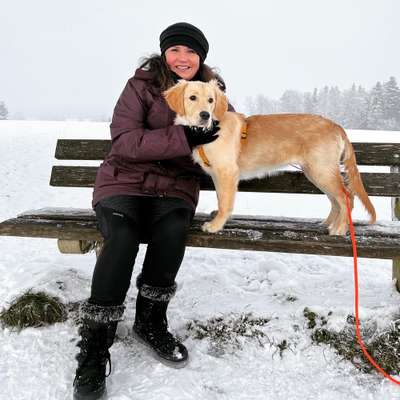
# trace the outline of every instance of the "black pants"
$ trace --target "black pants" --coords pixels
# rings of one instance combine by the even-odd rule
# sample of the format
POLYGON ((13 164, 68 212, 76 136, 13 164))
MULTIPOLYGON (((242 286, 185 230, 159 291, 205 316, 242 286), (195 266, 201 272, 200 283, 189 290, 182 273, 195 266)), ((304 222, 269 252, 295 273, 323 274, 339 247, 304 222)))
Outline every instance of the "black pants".
POLYGON ((165 287, 173 285, 185 252, 185 243, 188 231, 193 215, 190 209, 182 208, 175 208, 169 211, 165 211, 165 206, 159 207, 157 201, 162 202, 162 198, 151 201, 147 198, 147 208, 138 208, 137 215, 133 218, 113 209, 104 207, 99 204, 96 207, 96 214, 101 232, 104 238, 104 244, 95 266, 92 282, 90 303, 104 306, 119 305, 123 303, 130 285, 132 273, 140 242, 144 240, 148 243, 142 270, 142 282, 152 286, 165 287))

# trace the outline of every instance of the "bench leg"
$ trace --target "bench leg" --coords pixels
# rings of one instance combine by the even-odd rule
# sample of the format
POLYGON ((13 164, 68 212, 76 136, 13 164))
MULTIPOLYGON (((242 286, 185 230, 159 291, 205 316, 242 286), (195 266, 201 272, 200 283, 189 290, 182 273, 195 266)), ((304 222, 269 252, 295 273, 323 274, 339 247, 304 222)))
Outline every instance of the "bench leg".
POLYGON ((393 259, 392 270, 392 279, 396 279, 396 283, 395 281, 396 287, 398 292, 400 292, 400 258, 396 258, 398 259, 393 259))
MULTIPOLYGON (((398 259, 393 259, 392 270, 392 279, 396 279, 396 285, 397 291, 399 291, 400 293, 400 258, 396 258, 398 259)), ((391 199, 392 219, 392 220, 396 221, 400 221, 400 198, 396 197, 391 199)), ((400 173, 400 167, 396 166, 392 166, 390 169, 391 174, 392 173, 400 173)))

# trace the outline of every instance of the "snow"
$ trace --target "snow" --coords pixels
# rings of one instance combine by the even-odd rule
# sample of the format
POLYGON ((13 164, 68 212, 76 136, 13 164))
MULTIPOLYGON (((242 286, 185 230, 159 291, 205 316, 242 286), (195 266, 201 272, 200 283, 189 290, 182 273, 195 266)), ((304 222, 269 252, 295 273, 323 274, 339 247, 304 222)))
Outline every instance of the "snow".
MULTIPOLYGON (((353 313, 353 272, 351 258, 192 248, 188 248, 178 278, 178 291, 169 308, 170 328, 185 339, 190 355, 190 363, 180 370, 169 368, 154 360, 143 347, 131 337, 136 289, 133 284, 127 296, 125 319, 118 328, 118 339, 112 348, 112 374, 107 380, 109 400, 216 399, 242 400, 259 399, 290 400, 298 399, 340 400, 400 399, 400 387, 375 374, 364 374, 342 359, 330 347, 313 345, 303 312, 305 306, 325 316, 331 311, 328 328, 340 330, 345 324, 347 315, 353 313), (220 349, 208 340, 198 340, 189 335, 186 326, 190 321, 237 317, 246 313, 271 320, 261 329, 267 337, 259 339, 239 337, 240 349, 230 346, 220 349), (277 345, 284 339, 290 346, 280 357, 277 345)), ((57 138, 108 138, 108 124, 91 122, 0 121, 0 171, 2 178, 0 193, 0 221, 32 209, 62 207, 89 208, 92 190, 49 187, 51 165, 67 163, 53 159, 57 138)), ((55 399, 70 399, 75 367, 77 329, 71 321, 44 328, 26 329, 18 334, 7 329, 0 329, 0 400, 55 399)), ((0 237, 0 308, 6 307, 13 298, 28 289, 43 290, 68 302, 88 298, 95 255, 65 255, 58 252, 55 240, 5 237, 0 237)), ((359 259, 360 316, 385 329, 398 314, 399 296, 391 280, 391 261, 359 259)), ((289 217, 322 218, 328 214, 328 201, 323 196, 240 193, 235 208, 235 214, 272 215, 289 217)), ((399 132, 348 131, 350 138, 355 141, 400 141, 399 132)), ((386 226, 391 218, 390 198, 371 198, 377 209, 379 225, 386 226)), ((215 193, 202 193, 198 211, 209 212, 216 207, 215 193)), ((143 260, 145 247, 141 246, 132 281, 136 278, 143 260)), ((355 219, 368 218, 360 205, 356 202, 355 219)), ((257 230, 250 234, 257 241, 257 230)))

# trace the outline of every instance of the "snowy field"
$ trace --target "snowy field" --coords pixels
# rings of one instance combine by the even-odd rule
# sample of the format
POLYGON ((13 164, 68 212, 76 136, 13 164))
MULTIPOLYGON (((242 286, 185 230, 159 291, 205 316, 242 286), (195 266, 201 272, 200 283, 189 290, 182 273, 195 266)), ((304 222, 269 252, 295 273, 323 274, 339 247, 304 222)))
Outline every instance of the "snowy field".
MULTIPOLYGON (((376 374, 363 374, 349 362, 343 361, 330 347, 312 344, 303 311, 306 306, 326 317, 331 310, 327 328, 339 330, 345 325, 347 315, 353 313, 353 270, 350 258, 188 248, 178 279, 178 291, 169 308, 170 328, 185 339, 191 358, 189 365, 180 371, 159 364, 129 336, 133 320, 136 288, 132 287, 128 294, 125 320, 120 323, 117 340, 111 350, 113 367, 111 376, 107 379, 109 399, 165 400, 169 399, 240 400, 260 399, 287 400, 355 400, 383 400, 400 399, 400 387, 376 374), (259 339, 238 337, 241 347, 228 346, 217 348, 208 340, 194 339, 185 326, 194 319, 204 322, 213 317, 237 317, 244 313, 271 319, 262 329, 266 336, 259 339), (276 344, 287 341, 289 348, 280 356, 276 344)), ((49 186, 51 165, 63 163, 53 159, 57 138, 109 138, 108 123, 80 122, 0 121, 0 221, 27 210, 45 207, 90 207, 91 189, 63 189, 49 186)), ((71 321, 45 328, 24 330, 19 334, 0 328, 0 400, 57 400, 70 399, 75 367, 77 329, 71 321)), ((95 255, 63 255, 58 252, 55 240, 0 237, 0 309, 7 306, 12 299, 29 288, 43 290, 60 298, 66 303, 88 298, 92 271, 95 263, 95 255)), ((360 259, 360 315, 363 320, 375 321, 379 328, 386 328, 399 313, 400 296, 393 288, 390 261, 360 259)), ((235 210, 237 214, 258 214, 323 218, 328 214, 328 200, 322 196, 258 194, 239 194, 235 210)), ((400 141, 400 132, 376 132, 348 131, 352 141, 400 141)), ((390 198, 372 198, 380 220, 391 220, 390 198)), ((215 193, 202 193, 198 210, 208 212, 216 207, 215 193)), ((134 279, 139 272, 144 253, 142 245, 134 272, 134 279)), ((355 219, 367 218, 360 205, 356 202, 355 219)))

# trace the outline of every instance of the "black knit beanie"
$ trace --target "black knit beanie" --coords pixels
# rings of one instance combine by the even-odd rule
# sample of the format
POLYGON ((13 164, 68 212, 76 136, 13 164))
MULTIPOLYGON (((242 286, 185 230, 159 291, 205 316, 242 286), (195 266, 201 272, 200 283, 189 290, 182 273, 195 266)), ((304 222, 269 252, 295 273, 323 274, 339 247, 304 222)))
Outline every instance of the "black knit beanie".
POLYGON ((183 45, 188 47, 195 51, 199 56, 203 63, 207 55, 209 49, 209 45, 207 40, 201 30, 194 26, 188 23, 180 22, 181 23, 176 23, 168 27, 161 33, 160 38, 160 47, 162 55, 168 48, 177 45, 183 45))

